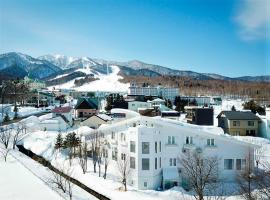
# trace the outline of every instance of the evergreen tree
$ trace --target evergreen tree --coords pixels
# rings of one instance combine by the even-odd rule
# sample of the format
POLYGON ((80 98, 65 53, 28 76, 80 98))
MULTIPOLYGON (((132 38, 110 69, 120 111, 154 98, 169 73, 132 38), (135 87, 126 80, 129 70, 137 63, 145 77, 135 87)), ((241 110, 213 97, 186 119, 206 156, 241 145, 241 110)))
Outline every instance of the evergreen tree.
POLYGON ((106 99, 106 105, 105 109, 106 111, 110 111, 112 108, 113 103, 113 99, 112 95, 109 95, 106 99))
POLYGON ((61 134, 60 132, 57 136, 55 144, 55 149, 61 149, 59 148, 63 147, 63 139, 61 134))
POLYGON ((234 105, 231 107, 231 111, 236 111, 236 109, 234 105))
POLYGON ((259 105, 253 100, 250 101, 243 104, 244 109, 252 110, 250 111, 253 112, 255 115, 257 112, 261 115, 265 115, 265 109, 259 105))
POLYGON ((81 141, 80 141, 79 137, 76 136, 75 132, 71 132, 73 133, 69 133, 67 134, 63 143, 64 148, 69 148, 71 151, 71 153, 75 154, 75 150, 77 146, 78 147, 79 146, 81 141))

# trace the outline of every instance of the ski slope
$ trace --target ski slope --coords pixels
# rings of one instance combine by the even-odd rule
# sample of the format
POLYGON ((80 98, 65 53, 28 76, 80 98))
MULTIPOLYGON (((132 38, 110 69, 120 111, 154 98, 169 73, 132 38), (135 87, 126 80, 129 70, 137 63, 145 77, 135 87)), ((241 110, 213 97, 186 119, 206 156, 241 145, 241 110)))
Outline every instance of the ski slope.
MULTIPOLYGON (((57 85, 48 87, 49 90, 52 90, 53 88, 58 89, 73 89, 79 91, 94 91, 115 92, 127 92, 129 87, 129 83, 121 83, 120 81, 123 77, 117 74, 121 71, 120 70, 119 67, 115 66, 111 66, 112 72, 108 74, 102 74, 100 73, 94 77, 99 79, 92 82, 84 84, 84 85, 77 87, 75 87, 74 82, 75 80, 80 79, 82 79, 80 77, 72 80, 60 85, 57 85)), ((84 69, 79 69, 77 70, 85 73, 88 74, 92 73, 90 68, 86 68, 84 69)))

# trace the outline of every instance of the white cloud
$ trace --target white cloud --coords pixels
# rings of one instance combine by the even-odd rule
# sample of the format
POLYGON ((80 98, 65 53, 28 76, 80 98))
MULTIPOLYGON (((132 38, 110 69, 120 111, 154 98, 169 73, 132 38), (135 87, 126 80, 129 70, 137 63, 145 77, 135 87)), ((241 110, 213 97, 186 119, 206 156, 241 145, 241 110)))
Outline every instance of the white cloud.
POLYGON ((239 25, 239 33, 242 39, 247 40, 266 39, 270 39, 270 0, 244 0, 241 5, 240 5, 235 18, 236 21, 239 25))

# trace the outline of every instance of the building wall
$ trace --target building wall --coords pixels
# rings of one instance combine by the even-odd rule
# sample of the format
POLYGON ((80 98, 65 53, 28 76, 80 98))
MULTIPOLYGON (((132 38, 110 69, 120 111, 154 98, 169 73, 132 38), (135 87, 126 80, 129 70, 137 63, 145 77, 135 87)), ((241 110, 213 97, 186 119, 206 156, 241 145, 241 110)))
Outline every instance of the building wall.
POLYGON ((246 135, 246 131, 249 130, 255 130, 255 136, 258 135, 258 121, 256 120, 228 120, 228 125, 229 133, 232 135, 237 135, 237 132, 240 132, 239 135, 244 136, 246 135), (233 121, 240 121, 240 126, 233 126, 233 121), (254 122, 254 126, 248 126, 248 121, 252 121, 254 122))
POLYGON ((77 109, 76 112, 76 117, 80 117, 80 112, 82 112, 82 117, 85 118, 90 117, 96 114, 97 114, 97 110, 93 109, 77 109))
POLYGON ((149 108, 151 107, 150 103, 144 102, 135 101, 131 102, 128 102, 128 109, 133 111, 138 112, 138 108, 149 108))

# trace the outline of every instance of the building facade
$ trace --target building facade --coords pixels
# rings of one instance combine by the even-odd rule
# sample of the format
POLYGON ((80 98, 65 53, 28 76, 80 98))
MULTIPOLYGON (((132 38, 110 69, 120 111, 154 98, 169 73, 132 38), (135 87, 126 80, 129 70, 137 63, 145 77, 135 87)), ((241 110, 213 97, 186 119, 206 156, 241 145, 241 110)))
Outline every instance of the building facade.
POLYGON ((154 87, 147 86, 149 87, 138 86, 134 83, 131 83, 130 87, 129 88, 129 95, 134 96, 145 96, 160 97, 174 101, 175 97, 180 95, 179 88, 164 87, 160 86, 154 87))
POLYGON ((228 181, 234 181, 237 174, 243 170, 247 154, 251 155, 252 161, 254 161, 254 145, 237 140, 230 136, 226 136, 219 133, 223 133, 222 129, 215 127, 209 128, 209 130, 200 130, 200 127, 167 119, 156 119, 149 117, 143 117, 142 116, 100 127, 98 130, 102 132, 108 143, 108 155, 116 164, 118 159, 129 159, 131 174, 128 178, 128 184, 140 189, 156 189, 162 187, 166 189, 176 185, 186 185, 182 172, 181 159, 188 152, 198 152, 206 156, 212 157, 217 156, 219 160, 218 162, 219 178, 228 181))

